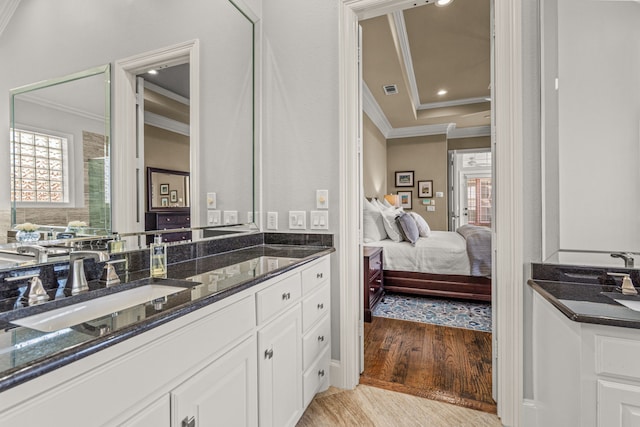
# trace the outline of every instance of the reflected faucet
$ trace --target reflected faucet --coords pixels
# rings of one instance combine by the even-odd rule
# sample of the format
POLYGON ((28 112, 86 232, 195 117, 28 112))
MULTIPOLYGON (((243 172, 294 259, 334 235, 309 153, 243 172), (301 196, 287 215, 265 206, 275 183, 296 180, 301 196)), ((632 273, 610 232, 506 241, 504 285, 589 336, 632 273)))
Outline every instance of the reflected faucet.
POLYGON ((96 251, 76 251, 70 253, 69 273, 66 287, 71 289, 71 294, 75 295, 89 290, 88 284, 84 270, 84 259, 91 258, 99 262, 104 262, 109 260, 109 256, 106 252, 96 251))
POLYGON ((624 260, 625 268, 633 268, 634 266, 634 259, 632 255, 633 254, 620 252, 621 253, 611 253, 610 256, 614 258, 620 258, 624 260))
POLYGON ((17 247, 16 251, 20 254, 24 254, 29 253, 33 254, 36 258, 36 261, 38 264, 47 262, 48 258, 48 251, 45 247, 38 245, 26 245, 17 247))

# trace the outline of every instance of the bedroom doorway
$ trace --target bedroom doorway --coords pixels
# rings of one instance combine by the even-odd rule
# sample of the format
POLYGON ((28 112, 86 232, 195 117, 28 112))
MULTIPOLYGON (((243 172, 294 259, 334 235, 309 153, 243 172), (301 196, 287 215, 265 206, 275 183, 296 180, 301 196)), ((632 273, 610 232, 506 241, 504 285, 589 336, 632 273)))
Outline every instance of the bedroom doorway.
MULTIPOLYGON (((458 206, 468 208, 465 223, 491 226, 493 216, 491 164, 487 174, 479 169, 466 171, 457 178, 466 185, 462 194, 459 188, 454 196, 450 191, 452 183, 448 176, 448 154, 451 147, 474 146, 471 139, 484 138, 482 146, 491 147, 491 92, 474 98, 470 95, 445 103, 433 97, 422 101, 410 84, 385 84, 384 80, 368 79, 367 37, 365 33, 363 49, 363 101, 364 121, 362 157, 365 164, 361 172, 360 181, 365 197, 383 199, 386 194, 409 193, 410 202, 405 210, 418 213, 431 223, 429 215, 440 215, 444 218, 436 230, 455 232, 457 227, 449 223, 450 202, 457 199, 458 206), (397 159, 381 158, 380 152, 391 143, 406 144, 421 143, 421 139, 431 150, 428 156, 413 156, 413 165, 408 159, 406 167, 397 169, 397 159), (409 91, 416 118, 425 120, 415 127, 415 121, 388 114, 384 104, 389 98, 381 100, 375 95, 382 88, 386 97, 409 91), (395 176, 396 171, 410 171, 417 188, 398 186, 395 176), (383 178, 371 173, 366 164, 374 156, 377 167, 384 170, 383 178), (423 180, 432 182, 430 196, 420 195, 423 180), (429 163, 425 170, 419 171, 420 163, 426 163, 436 157, 440 158, 439 164, 429 163), (432 178, 439 167, 444 178, 432 178), (462 111, 455 116, 449 112, 460 106, 462 111), (447 116, 448 123, 436 123, 443 116, 447 116), (470 204, 476 207, 469 222, 470 204), (450 109, 446 115, 440 108, 450 109), (372 139, 376 142, 373 146, 367 142, 372 139), (386 163, 395 165, 390 169, 386 163), (475 197, 468 192, 473 189, 475 197)), ((490 333, 480 338, 481 334, 450 328, 401 324, 396 322, 376 319, 374 313, 374 322, 364 325, 365 347, 374 340, 380 343, 376 351, 394 355, 394 362, 369 358, 365 349, 363 370, 367 371, 367 360, 379 372, 387 369, 387 379, 361 377, 362 382, 433 398, 446 395, 448 399, 462 405, 491 412, 497 410, 491 398, 492 343, 490 333), (471 389, 481 381, 485 400, 470 403, 459 397, 466 393, 464 389, 453 391, 436 390, 433 396, 411 383, 413 375, 425 378, 430 376, 444 378, 445 382, 469 383, 471 389), (445 348, 456 350, 450 353, 440 352, 437 348, 419 347, 424 354, 431 353, 432 360, 422 359, 431 366, 416 367, 416 347, 425 342, 436 342, 445 348), (441 360, 466 360, 466 366, 458 366, 454 375, 450 364, 437 365, 441 360), (473 365, 481 367, 490 374, 481 378, 480 373, 467 368, 473 365), (466 344, 482 342, 481 348, 475 350, 466 344), (468 355, 479 356, 475 359, 467 359, 468 355), (414 340, 421 344, 406 345, 414 340)), ((421 62, 408 35, 413 19, 408 12, 422 8, 436 9, 432 3, 360 21, 361 25, 387 30, 398 40, 404 52, 385 57, 410 56, 414 63, 421 62)), ((488 48, 484 74, 487 79, 483 88, 490 88, 490 56, 488 48)), ((490 20, 490 1, 474 3, 485 3, 487 25, 490 20)), ((440 72, 463 75, 462 71, 449 68, 440 72)), ((384 39, 377 39, 376 48, 384 48, 384 39)), ((487 48, 490 43, 488 30, 485 40, 487 48)), ((380 60, 375 67, 388 66, 380 60)), ((442 25, 450 30, 456 26, 442 25)), ((411 68, 405 61, 404 69, 411 68)), ((434 40, 432 36, 421 40, 434 40)), ((425 24, 424 28, 434 28, 425 24)))
POLYGON ((450 190, 449 223, 452 231, 463 225, 468 224, 491 227, 493 207, 492 198, 492 159, 490 147, 485 149, 449 150, 449 174, 450 190))

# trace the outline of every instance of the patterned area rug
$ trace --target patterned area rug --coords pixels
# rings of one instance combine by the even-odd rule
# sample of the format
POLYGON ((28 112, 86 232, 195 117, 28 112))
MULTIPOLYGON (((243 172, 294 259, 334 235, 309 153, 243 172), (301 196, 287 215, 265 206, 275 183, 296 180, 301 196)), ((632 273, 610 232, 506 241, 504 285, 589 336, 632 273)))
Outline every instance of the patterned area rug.
POLYGON ((426 323, 482 331, 491 332, 491 307, 490 303, 473 302, 407 295, 387 293, 374 308, 372 315, 382 317, 426 323))

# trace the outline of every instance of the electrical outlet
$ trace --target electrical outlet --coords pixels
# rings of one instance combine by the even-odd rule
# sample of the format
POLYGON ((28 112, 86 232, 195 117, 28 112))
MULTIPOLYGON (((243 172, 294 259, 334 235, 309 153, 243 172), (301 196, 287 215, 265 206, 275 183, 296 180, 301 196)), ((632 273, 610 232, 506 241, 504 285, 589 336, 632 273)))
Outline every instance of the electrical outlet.
POLYGON ((238 215, 237 211, 224 211, 223 218, 224 220, 224 224, 227 225, 237 224, 238 220, 238 215))
POLYGON ((268 212, 267 215, 267 224, 266 228, 269 230, 277 230, 278 228, 278 213, 276 212, 268 212))
POLYGON ((247 214, 247 223, 253 223, 254 221, 254 215, 253 211, 248 211, 247 214))
POLYGON ((207 225, 221 225, 221 211, 217 210, 208 210, 207 213, 207 225))
POLYGON ((216 209, 217 205, 217 197, 215 192, 210 192, 208 193, 207 194, 207 209, 216 209))
POLYGON ((432 212, 436 211, 436 207, 432 205, 428 205, 430 206, 427 206, 427 211, 432 212))
POLYGON ((289 229, 306 229, 306 211, 289 211, 289 229))
POLYGON ((310 216, 310 229, 315 230, 328 230, 329 227, 328 222, 328 211, 311 211, 310 216))

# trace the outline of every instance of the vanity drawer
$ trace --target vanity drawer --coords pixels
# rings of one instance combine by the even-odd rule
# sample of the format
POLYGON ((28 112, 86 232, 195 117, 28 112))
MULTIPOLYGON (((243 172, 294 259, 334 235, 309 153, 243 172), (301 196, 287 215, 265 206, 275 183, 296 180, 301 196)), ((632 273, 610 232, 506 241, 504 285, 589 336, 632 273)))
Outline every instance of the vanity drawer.
POLYGON ((328 281, 318 290, 304 299, 302 304, 303 318, 303 331, 305 331, 315 323, 320 317, 329 312, 330 304, 330 285, 328 281))
POLYGON ((303 292, 305 295, 310 292, 313 292, 316 286, 326 281, 330 278, 330 262, 328 257, 324 257, 317 263, 302 271, 303 292))
POLYGON ((304 374, 303 379, 303 389, 304 407, 307 407, 317 392, 328 384, 330 361, 329 349, 326 349, 323 353, 304 374))
POLYGON ((303 370, 306 370, 311 364, 323 351, 329 347, 330 343, 330 338, 331 326, 330 317, 328 315, 306 334, 303 336, 303 370))
POLYGON ((284 310, 297 302, 301 296, 300 274, 295 274, 284 279, 261 291, 257 292, 256 296, 257 310, 257 318, 259 325, 277 313, 284 310))
POLYGON ((636 379, 640 379, 640 342, 636 340, 618 337, 595 335, 595 368, 597 374, 621 376, 636 379))

